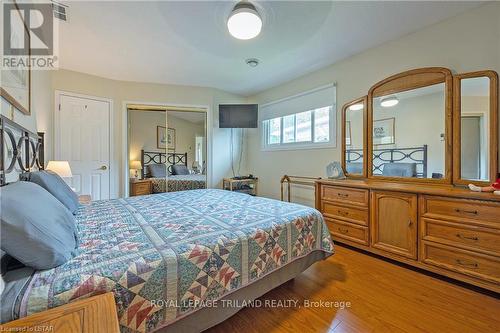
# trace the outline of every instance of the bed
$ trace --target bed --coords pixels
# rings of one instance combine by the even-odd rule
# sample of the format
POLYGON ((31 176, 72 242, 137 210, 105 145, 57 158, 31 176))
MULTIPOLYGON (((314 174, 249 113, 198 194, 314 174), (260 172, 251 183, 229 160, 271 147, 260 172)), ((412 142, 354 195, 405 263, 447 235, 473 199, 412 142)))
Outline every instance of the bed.
POLYGON ((11 310, 14 317, 24 316, 86 297, 110 291, 114 292, 122 331, 152 332, 181 320, 178 327, 196 331, 208 328, 205 324, 215 324, 225 319, 229 309, 223 309, 222 316, 217 318, 217 311, 210 315, 211 322, 190 321, 189 315, 204 307, 202 302, 214 301, 248 287, 260 280, 264 280, 262 286, 248 295, 251 301, 274 287, 272 273, 279 272, 282 282, 292 278, 315 261, 323 259, 333 253, 333 245, 321 214, 313 208, 227 191, 210 189, 158 194, 114 200, 96 201, 81 207, 76 216, 80 239, 80 253, 74 258, 62 265, 53 269, 35 272, 18 292, 11 310), (288 265, 301 259, 299 270, 294 266, 287 275, 288 265))
POLYGON ((206 175, 200 174, 190 174, 188 175, 170 175, 166 178, 155 178, 153 177, 147 178, 152 180, 152 192, 157 193, 172 192, 189 190, 202 189, 206 188, 206 175))
POLYGON ((142 167, 141 174, 143 179, 146 178, 151 180, 152 184, 152 193, 159 193, 201 189, 206 188, 206 175, 202 174, 176 175, 172 175, 172 165, 182 165, 187 166, 187 153, 175 153, 153 152, 141 150, 141 159, 142 167), (149 171, 148 166, 153 164, 167 164, 167 177, 152 177, 149 171))
POLYGON ((36 271, 24 268, 13 269, 5 274, 5 286, 1 305, 2 321, 7 321, 68 303, 80 299, 110 291, 114 293, 122 332, 199 332, 227 319, 249 302, 296 276, 312 264, 333 254, 334 247, 322 215, 313 208, 234 192, 211 189, 203 189, 91 202, 78 208, 75 217, 79 238, 78 252, 75 257, 55 268, 36 271))

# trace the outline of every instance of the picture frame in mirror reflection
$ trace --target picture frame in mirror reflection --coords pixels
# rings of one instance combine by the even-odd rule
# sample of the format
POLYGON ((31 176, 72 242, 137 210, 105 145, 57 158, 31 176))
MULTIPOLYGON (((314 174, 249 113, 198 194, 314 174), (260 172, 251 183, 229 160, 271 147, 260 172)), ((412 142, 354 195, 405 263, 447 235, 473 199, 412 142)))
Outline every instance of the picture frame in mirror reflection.
POLYGON ((395 144, 395 119, 394 117, 388 118, 376 120, 373 121, 373 145, 386 145, 395 144))
POLYGON ((167 128, 163 126, 157 126, 157 147, 158 149, 162 149, 175 150, 176 140, 175 128, 167 128))

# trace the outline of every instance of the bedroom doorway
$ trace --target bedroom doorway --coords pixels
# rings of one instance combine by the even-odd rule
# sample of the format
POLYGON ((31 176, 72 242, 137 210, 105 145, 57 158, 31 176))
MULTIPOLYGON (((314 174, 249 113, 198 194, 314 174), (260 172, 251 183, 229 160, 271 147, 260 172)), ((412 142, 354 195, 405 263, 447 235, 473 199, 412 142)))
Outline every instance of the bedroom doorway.
POLYGON ((168 192, 207 188, 207 114, 206 109, 162 106, 127 105, 128 149, 130 178, 128 195, 132 196, 168 192))
POLYGON ((114 196, 111 181, 112 167, 111 163, 112 149, 112 127, 111 123, 113 106, 112 100, 104 98, 84 95, 60 91, 56 91, 55 96, 56 97, 54 155, 56 160, 68 161, 71 168, 72 176, 66 180, 78 195, 90 195, 93 200, 100 200, 109 199, 114 196))

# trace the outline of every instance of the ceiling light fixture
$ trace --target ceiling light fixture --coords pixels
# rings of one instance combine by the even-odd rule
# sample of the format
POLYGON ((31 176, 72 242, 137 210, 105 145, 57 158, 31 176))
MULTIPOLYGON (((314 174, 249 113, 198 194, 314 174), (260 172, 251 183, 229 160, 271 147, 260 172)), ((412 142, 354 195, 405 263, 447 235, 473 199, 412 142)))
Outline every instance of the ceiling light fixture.
POLYGON ((258 66, 259 62, 259 60, 255 58, 250 58, 245 60, 246 64, 250 66, 250 67, 254 67, 258 66))
POLYGON ((349 107, 350 110, 353 111, 358 111, 364 109, 364 104, 362 103, 357 103, 359 104, 354 104, 349 107))
POLYGON ((395 96, 391 96, 389 97, 383 98, 380 103, 381 106, 384 107, 392 107, 398 104, 399 102, 398 98, 395 96))
POLYGON ((228 19, 227 24, 228 29, 230 34, 234 37, 238 39, 244 40, 248 40, 254 38, 260 34, 262 27, 262 20, 254 5, 246 1, 241 1, 234 7, 228 19))

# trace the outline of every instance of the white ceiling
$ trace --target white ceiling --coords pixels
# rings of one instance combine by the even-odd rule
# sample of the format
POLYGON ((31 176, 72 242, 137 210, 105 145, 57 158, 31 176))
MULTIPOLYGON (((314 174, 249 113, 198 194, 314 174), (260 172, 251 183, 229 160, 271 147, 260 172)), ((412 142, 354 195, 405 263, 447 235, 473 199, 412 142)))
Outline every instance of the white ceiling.
POLYGON ((259 1, 255 3, 263 15, 264 23, 261 35, 252 40, 243 41, 232 38, 226 29, 225 21, 235 1, 101 2, 68 2, 69 21, 60 25, 60 66, 64 68, 119 80, 214 87, 237 94, 250 95, 295 78, 370 48, 420 29, 477 6, 479 2, 417 2, 397 1, 393 2, 259 1), (244 63, 247 58, 260 58, 260 65, 253 69, 244 63))

